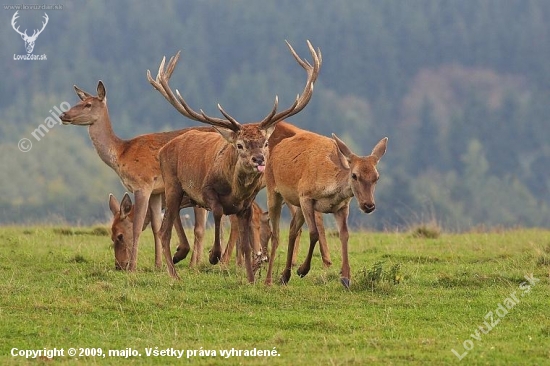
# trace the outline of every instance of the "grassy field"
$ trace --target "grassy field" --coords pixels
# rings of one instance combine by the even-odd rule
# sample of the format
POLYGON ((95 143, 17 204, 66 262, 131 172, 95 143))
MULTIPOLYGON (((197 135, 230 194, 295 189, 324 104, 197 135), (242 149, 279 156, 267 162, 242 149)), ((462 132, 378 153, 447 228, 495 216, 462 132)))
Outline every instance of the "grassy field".
MULTIPOLYGON (((233 265, 228 268, 203 264, 199 270, 189 270, 186 261, 177 265, 182 281, 171 280, 165 271, 154 269, 152 238, 149 229, 142 237, 138 273, 116 272, 110 241, 103 228, 3 227, 0 231, 0 364, 74 364, 75 360, 89 364, 156 364, 175 363, 209 365, 393 365, 442 365, 446 364, 521 365, 550 364, 550 312, 549 307, 550 231, 530 229, 484 233, 442 234, 436 238, 416 237, 408 233, 353 232, 350 241, 350 257, 353 277, 350 291, 339 284, 340 253, 338 238, 331 236, 329 240, 334 266, 325 270, 318 253, 314 258, 312 271, 303 279, 294 274, 288 285, 267 287, 263 284, 264 268, 256 285, 247 285, 244 270, 233 265), (64 354, 50 360, 54 347, 64 354), (69 356, 73 347, 77 356, 69 356)), ((280 249, 276 268, 278 277, 284 263, 285 249, 280 249)), ((211 231, 205 247, 211 246, 211 231)))

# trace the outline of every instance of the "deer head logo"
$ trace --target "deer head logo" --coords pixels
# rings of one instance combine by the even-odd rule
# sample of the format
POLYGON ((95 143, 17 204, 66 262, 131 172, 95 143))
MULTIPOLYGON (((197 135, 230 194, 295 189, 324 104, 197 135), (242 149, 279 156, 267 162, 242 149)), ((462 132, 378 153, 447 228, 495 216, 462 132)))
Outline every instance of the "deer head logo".
POLYGON ((38 30, 36 28, 31 36, 27 36, 26 28, 24 32, 19 31, 19 25, 16 29, 16 20, 19 16, 17 10, 12 18, 11 24, 14 30, 19 34, 20 34, 25 43, 25 47, 28 54, 32 53, 34 48, 35 42, 37 38, 45 28, 47 24, 49 19, 47 14, 44 15, 45 22, 42 22, 42 29, 38 30))

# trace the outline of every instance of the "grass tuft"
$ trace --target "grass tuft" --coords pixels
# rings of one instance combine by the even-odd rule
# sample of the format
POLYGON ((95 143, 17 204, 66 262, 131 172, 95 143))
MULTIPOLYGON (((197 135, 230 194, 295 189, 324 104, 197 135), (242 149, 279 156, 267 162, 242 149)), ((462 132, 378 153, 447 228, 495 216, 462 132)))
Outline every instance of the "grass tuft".
POLYGON ((359 271, 357 278, 357 284, 360 289, 366 289, 374 292, 375 291, 387 292, 391 290, 393 286, 399 284, 403 279, 403 275, 401 271, 401 264, 397 263, 388 268, 387 266, 385 269, 385 261, 379 261, 374 263, 372 267, 368 268, 365 267, 359 271))
POLYGON ((442 229, 437 224, 433 223, 428 223, 426 224, 421 224, 411 229, 411 236, 415 238, 436 239, 440 237, 442 229))
POLYGON ((101 226, 98 226, 90 228, 83 228, 61 227, 52 229, 53 233, 64 236, 86 235, 97 236, 110 236, 110 231, 107 227, 101 226))

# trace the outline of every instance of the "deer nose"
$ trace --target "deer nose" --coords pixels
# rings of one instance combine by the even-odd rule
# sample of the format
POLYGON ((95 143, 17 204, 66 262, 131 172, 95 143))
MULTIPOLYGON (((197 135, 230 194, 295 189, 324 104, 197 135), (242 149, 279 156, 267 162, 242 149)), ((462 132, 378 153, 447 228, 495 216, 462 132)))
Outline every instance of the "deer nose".
POLYGON ((252 160, 252 162, 258 165, 265 165, 264 163, 265 159, 263 155, 255 155, 257 156, 253 156, 251 160, 252 160))
POLYGON ((375 204, 373 203, 366 203, 360 208, 366 213, 370 213, 374 211, 375 209, 375 204))

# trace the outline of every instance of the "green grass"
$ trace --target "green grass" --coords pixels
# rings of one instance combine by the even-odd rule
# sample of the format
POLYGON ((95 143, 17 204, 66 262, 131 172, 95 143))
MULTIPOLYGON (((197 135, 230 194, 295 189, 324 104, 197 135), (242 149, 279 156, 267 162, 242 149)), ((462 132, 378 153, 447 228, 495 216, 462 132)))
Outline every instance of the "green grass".
MULTIPOLYGON (((333 268, 324 269, 317 250, 311 272, 302 279, 294 273, 288 285, 267 287, 263 283, 265 268, 260 272, 258 283, 249 286, 243 270, 232 265, 227 269, 203 263, 199 270, 190 270, 186 261, 177 265, 182 281, 172 281, 164 270, 155 270, 151 235, 149 230, 142 236, 138 272, 132 273, 116 272, 108 233, 98 228, 2 227, 0 235, 0 364, 75 364, 75 357, 66 356, 68 348, 132 349, 142 354, 137 357, 76 357, 78 361, 93 364, 154 364, 175 363, 209 365, 363 365, 522 364, 550 364, 550 314, 549 309, 550 231, 530 229, 488 233, 442 234, 433 239, 402 233, 354 232, 350 239, 350 258, 353 277, 350 292, 339 283, 340 252, 337 238, 329 237, 333 268), (65 357, 30 359, 10 356, 11 349, 54 349, 65 349, 65 357), (145 348, 197 350, 197 356, 176 360, 170 357, 147 357, 145 348), (276 350, 277 357, 221 357, 219 350, 276 350), (500 319, 494 311, 514 292, 520 301, 500 319), (491 310, 499 323, 486 334, 479 331, 491 310), (519 287, 528 273, 540 280, 525 294, 519 287), (451 349, 462 355, 472 342, 473 347, 460 362, 451 349), (216 356, 199 356, 201 350, 216 350, 216 356)), ((285 248, 280 248, 276 265, 277 279, 284 263, 285 248)), ((304 233, 301 259, 305 255, 306 237, 304 233)), ((208 232, 206 246, 210 247, 213 234, 208 232)))

